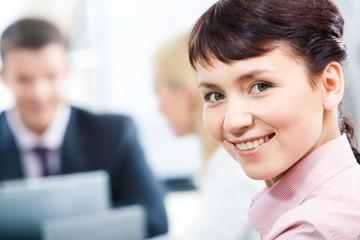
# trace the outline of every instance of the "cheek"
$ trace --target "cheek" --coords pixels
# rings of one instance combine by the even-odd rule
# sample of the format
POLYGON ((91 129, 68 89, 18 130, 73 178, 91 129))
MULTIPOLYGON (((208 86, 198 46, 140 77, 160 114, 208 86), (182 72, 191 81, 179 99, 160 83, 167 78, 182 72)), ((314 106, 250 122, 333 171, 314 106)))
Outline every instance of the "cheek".
POLYGON ((50 84, 50 89, 52 92, 55 98, 62 98, 65 94, 67 85, 65 79, 61 79, 56 82, 52 84, 50 84))
POLYGON ((296 160, 300 158, 310 150, 319 138, 322 130, 323 118, 323 111, 321 98, 315 94, 303 92, 302 94, 295 94, 286 101, 280 97, 269 102, 263 113, 262 118, 269 125, 276 129, 276 132, 279 137, 278 139, 281 146, 286 146, 286 150, 282 151, 295 159, 296 160), (299 144, 299 139, 301 139, 302 144, 299 144))
POLYGON ((167 119, 171 121, 172 117, 172 112, 170 107, 169 109, 169 102, 162 100, 161 99, 160 103, 159 108, 162 114, 164 114, 167 119))
POLYGON ((57 93, 62 93, 64 90, 66 86, 64 81, 59 81, 61 82, 58 82, 54 84, 53 83, 51 87, 53 91, 57 93))
POLYGON ((165 95, 164 94, 160 95, 160 103, 159 101, 160 107, 160 111, 168 118, 174 118, 171 116, 173 116, 176 110, 177 106, 176 101, 173 96, 169 95, 165 95))
POLYGON ((188 120, 189 116, 184 100, 182 99, 175 92, 172 94, 159 94, 160 106, 159 105, 160 110, 165 116, 169 122, 176 133, 182 135, 183 131, 184 132, 183 128, 188 125, 188 120))
POLYGON ((275 96, 269 101, 263 102, 261 108, 257 108, 262 110, 257 112, 259 117, 270 125, 279 130, 289 128, 288 130, 290 131, 290 129, 303 131, 302 127, 311 128, 314 123, 322 122, 322 105, 321 96, 315 93, 310 90, 303 90, 296 93, 289 91, 283 91, 275 96))
POLYGON ((13 92, 17 102, 20 104, 23 103, 25 103, 32 99, 31 89, 28 88, 30 87, 24 86, 18 86, 17 88, 13 88, 13 92))

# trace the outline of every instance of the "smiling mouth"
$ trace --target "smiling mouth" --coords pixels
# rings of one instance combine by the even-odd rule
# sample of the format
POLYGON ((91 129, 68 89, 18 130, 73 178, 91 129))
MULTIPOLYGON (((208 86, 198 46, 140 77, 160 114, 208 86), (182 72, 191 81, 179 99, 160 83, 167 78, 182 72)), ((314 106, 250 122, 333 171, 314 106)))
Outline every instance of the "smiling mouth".
POLYGON ((244 143, 235 144, 235 145, 239 150, 243 151, 250 150, 256 148, 270 140, 275 134, 276 133, 274 133, 270 135, 253 141, 243 142, 244 143))

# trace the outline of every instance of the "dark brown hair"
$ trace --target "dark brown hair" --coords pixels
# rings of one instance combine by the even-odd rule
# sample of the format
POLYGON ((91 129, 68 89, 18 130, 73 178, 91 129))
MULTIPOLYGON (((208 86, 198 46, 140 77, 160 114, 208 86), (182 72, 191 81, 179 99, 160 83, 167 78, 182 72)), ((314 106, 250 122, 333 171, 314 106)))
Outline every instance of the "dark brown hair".
MULTIPOLYGON (((337 7, 329 0, 220 0, 204 13, 197 21, 190 35, 189 46, 189 59, 195 69, 197 63, 211 66, 211 60, 215 58, 222 62, 227 63, 252 57, 260 56, 276 48, 279 43, 283 43, 294 57, 301 59, 307 68, 310 83, 314 84, 316 76, 320 75, 328 64, 334 60, 342 64, 347 60, 346 48, 342 41, 344 21, 337 7)), ((341 132, 346 134, 350 142, 354 155, 360 164, 360 155, 356 147, 356 138, 354 132, 353 124, 339 107, 339 123, 341 132)))
POLYGON ((13 49, 18 48, 38 49, 48 44, 53 43, 57 43, 63 45, 66 49, 67 45, 66 41, 60 32, 55 26, 50 23, 43 20, 37 19, 32 19, 28 18, 19 20, 7 27, 1 36, 0 45, 1 43, 1 56, 3 60, 6 53, 13 49))

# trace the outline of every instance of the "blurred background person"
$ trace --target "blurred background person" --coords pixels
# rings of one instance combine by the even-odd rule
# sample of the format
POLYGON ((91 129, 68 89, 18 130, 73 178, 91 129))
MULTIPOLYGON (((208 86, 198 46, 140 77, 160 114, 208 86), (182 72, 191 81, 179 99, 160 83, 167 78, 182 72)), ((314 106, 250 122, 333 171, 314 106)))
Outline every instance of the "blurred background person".
MULTIPOLYGON (((240 240, 260 239, 258 235, 250 225, 247 214, 252 198, 264 185, 259 182, 249 179, 230 156, 213 140, 206 133, 202 123, 202 115, 203 101, 198 91, 196 74, 188 61, 187 34, 182 34, 168 41, 159 48, 155 55, 154 66, 154 73, 155 77, 154 84, 155 90, 159 97, 160 105, 160 111, 165 114, 176 135, 181 136, 189 134, 195 134, 199 137, 202 149, 202 156, 201 171, 197 178, 197 183, 200 192, 199 211, 184 232, 178 236, 172 236, 176 239, 193 240, 205 239, 240 240)), ((186 151, 186 149, 179 148, 178 151, 186 151)))
POLYGON ((137 137, 137 131, 131 118, 124 115, 96 115, 65 103, 65 86, 68 76, 69 70, 66 41, 57 28, 48 22, 41 20, 28 18, 19 20, 10 25, 3 33, 1 37, 1 55, 3 62, 1 73, 2 80, 13 91, 16 102, 14 108, 8 111, 3 111, 0 115, 0 181, 13 179, 54 175, 99 170, 105 170, 109 173, 114 206, 134 204, 141 204, 146 210, 147 216, 148 236, 154 236, 167 232, 167 219, 160 187, 147 164, 142 148, 137 137))

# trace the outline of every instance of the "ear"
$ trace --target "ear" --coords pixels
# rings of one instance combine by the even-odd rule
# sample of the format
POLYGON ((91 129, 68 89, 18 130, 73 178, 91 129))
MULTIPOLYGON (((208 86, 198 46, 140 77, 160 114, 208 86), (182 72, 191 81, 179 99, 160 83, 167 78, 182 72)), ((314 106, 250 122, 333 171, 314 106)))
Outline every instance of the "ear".
POLYGON ((323 72, 322 78, 322 90, 323 106, 325 110, 330 110, 334 109, 338 106, 342 99, 344 91, 344 78, 342 69, 341 65, 337 62, 333 62, 329 63, 325 68, 323 72))

